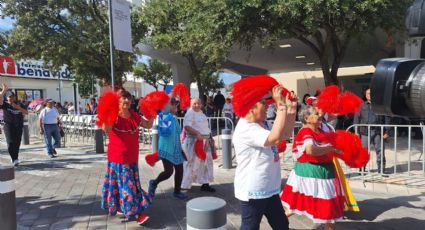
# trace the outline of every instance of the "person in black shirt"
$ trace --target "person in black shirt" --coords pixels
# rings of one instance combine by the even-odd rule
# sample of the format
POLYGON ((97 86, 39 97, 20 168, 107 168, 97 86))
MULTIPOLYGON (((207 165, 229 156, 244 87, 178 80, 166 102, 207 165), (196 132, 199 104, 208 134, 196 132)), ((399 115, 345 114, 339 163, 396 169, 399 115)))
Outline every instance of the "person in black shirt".
MULTIPOLYGON (((381 135, 383 135, 382 138, 385 142, 389 138, 388 127, 383 127, 383 133, 381 132, 381 128, 375 126, 370 128, 370 137, 368 137, 368 128, 365 126, 359 126, 359 134, 360 134, 363 147, 368 148, 369 145, 373 145, 376 152, 377 163, 378 173, 386 174, 386 170, 385 168, 386 164, 385 151, 385 145, 383 142, 381 150, 381 135), (383 166, 381 169, 381 165, 383 166)), ((390 124, 390 119, 386 116, 381 116, 374 113, 372 109, 371 97, 371 93, 370 88, 367 88, 364 93, 366 100, 362 106, 360 112, 355 114, 353 123, 366 125, 383 124, 387 125, 390 124)))
POLYGON ((0 109, 2 109, 4 114, 4 130, 6 138, 9 153, 11 157, 13 163, 16 167, 20 162, 18 158, 21 140, 23 129, 23 115, 28 113, 23 104, 17 103, 14 93, 8 90, 7 84, 2 84, 2 89, 0 92, 0 109), (7 101, 5 101, 5 97, 7 97, 7 101))
POLYGON ((214 104, 216 112, 216 117, 221 117, 222 115, 222 110, 224 106, 225 102, 225 98, 221 93, 220 91, 217 91, 217 93, 215 97, 214 98, 214 104))

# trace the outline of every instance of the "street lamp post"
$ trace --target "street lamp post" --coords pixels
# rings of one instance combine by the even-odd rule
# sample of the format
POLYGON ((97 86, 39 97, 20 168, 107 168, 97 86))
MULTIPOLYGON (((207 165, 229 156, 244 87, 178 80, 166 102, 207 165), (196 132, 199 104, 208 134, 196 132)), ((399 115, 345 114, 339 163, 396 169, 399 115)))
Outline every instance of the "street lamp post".
POLYGON ((110 55, 111 73, 111 86, 113 90, 114 88, 115 73, 114 68, 114 52, 113 54, 114 49, 114 45, 113 30, 113 25, 112 6, 112 0, 109 0, 109 29, 110 47, 110 55))

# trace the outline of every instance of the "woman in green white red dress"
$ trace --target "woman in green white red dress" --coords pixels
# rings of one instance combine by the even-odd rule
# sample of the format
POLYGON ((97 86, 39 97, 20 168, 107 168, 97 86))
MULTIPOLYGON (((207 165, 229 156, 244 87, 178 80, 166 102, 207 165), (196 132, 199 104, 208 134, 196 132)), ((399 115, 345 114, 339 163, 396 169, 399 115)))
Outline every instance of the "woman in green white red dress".
POLYGON ((320 129, 322 119, 317 109, 312 106, 306 106, 300 113, 300 119, 303 123, 303 126, 295 137, 293 144, 293 154, 297 161, 294 168, 289 177, 281 195, 281 199, 286 211, 301 215, 304 215, 311 219, 314 223, 325 224, 325 229, 334 229, 334 223, 343 218, 344 204, 344 194, 342 190, 340 181, 336 175, 334 166, 332 162, 334 152, 340 154, 341 151, 330 145, 329 135, 328 135, 320 129))

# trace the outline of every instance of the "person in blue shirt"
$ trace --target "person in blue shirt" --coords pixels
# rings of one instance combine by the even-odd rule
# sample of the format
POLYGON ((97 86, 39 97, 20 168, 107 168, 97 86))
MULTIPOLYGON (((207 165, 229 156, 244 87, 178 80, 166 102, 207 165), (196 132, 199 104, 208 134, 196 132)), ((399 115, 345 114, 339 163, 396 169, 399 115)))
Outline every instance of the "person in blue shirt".
POLYGON ((159 183, 171 177, 173 173, 173 167, 175 171, 174 180, 174 190, 173 197, 183 200, 189 198, 185 193, 181 192, 181 187, 183 176, 183 163, 184 159, 182 151, 180 136, 181 132, 180 126, 175 114, 177 112, 178 102, 173 98, 172 98, 169 105, 165 110, 158 114, 159 147, 158 155, 162 162, 165 170, 159 174, 156 179, 149 181, 149 193, 153 196, 155 195, 155 191, 159 183))
POLYGON ((56 108, 52 106, 55 104, 51 98, 46 101, 46 107, 40 112, 39 119, 40 134, 44 136, 48 155, 52 158, 58 156, 55 148, 60 147, 60 141, 61 139, 59 126, 60 124, 60 115, 56 108), (54 140, 54 144, 52 146, 52 136, 54 140))

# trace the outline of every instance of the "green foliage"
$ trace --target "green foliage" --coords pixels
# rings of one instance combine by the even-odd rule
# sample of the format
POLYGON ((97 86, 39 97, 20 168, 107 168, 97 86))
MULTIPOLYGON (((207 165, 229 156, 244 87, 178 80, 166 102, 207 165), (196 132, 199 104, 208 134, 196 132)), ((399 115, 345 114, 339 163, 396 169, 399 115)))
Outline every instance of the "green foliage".
POLYGON ((78 83, 78 91, 81 97, 83 98, 87 98, 94 97, 97 95, 97 91, 95 86, 96 80, 94 76, 88 77, 84 77, 79 75, 75 75, 74 80, 75 83, 78 83))
MULTIPOLYGON (((18 58, 42 59, 54 69, 66 63, 76 76, 94 76, 109 83, 111 77, 110 70, 108 13, 107 0, 0 0, 1 9, 4 16, 14 17, 16 21, 15 26, 6 37, 7 43, 7 52, 18 58)), ((135 60, 135 54, 115 51, 115 74, 117 84, 122 84, 124 72, 131 71, 135 60)), ((132 27, 133 45, 137 44, 146 32, 146 27, 140 22, 139 9, 132 9, 132 27)))
POLYGON ((410 0, 347 0, 343 1, 337 0, 276 0, 270 9, 271 14, 276 18, 269 26, 274 29, 266 28, 269 32, 270 37, 275 39, 288 38, 296 38, 312 49, 320 61, 325 79, 326 85, 333 84, 338 84, 337 73, 341 63, 345 55, 348 46, 353 39, 364 37, 365 35, 373 33, 377 28, 382 29, 389 35, 403 30, 403 25, 406 9, 414 1, 410 0))
POLYGON ((224 84, 223 80, 219 78, 219 74, 217 72, 207 76, 203 77, 201 81, 201 83, 204 89, 205 89, 206 95, 212 94, 216 92, 218 90, 224 88, 224 84))
MULTIPOLYGON (((208 30, 199 26, 199 13, 192 10, 198 7, 205 7, 207 10, 209 6, 204 4, 206 1, 198 1, 194 0, 180 1, 149 0, 145 2, 142 13, 142 21, 150 30, 149 38, 145 41, 151 44, 156 48, 168 49, 183 56, 186 60, 190 67, 192 72, 192 79, 196 81, 200 95, 204 94, 205 90, 202 80, 208 78, 219 69, 228 51, 227 49, 220 49, 226 46, 222 44, 223 41, 217 42, 213 44, 209 44, 207 38, 209 38, 208 30)), ((210 1, 206 3, 214 3, 214 1, 210 1)))
POLYGON ((172 72, 171 67, 169 64, 165 64, 156 59, 150 59, 148 64, 142 63, 137 63, 137 64, 134 68, 133 73, 136 77, 144 79, 148 84, 152 86, 157 90, 158 90, 159 85, 163 86, 163 89, 165 89, 165 86, 169 84, 172 80, 172 72))
POLYGON ((165 27, 174 26, 173 33, 156 37, 157 41, 166 41, 170 48, 174 45, 178 47, 196 47, 197 57, 202 56, 206 62, 212 63, 225 59, 232 48, 236 45, 250 49, 257 41, 267 47, 276 47, 276 42, 284 39, 295 38, 307 45, 319 58, 326 84, 337 84, 337 72, 350 42, 374 31, 378 28, 383 29, 389 36, 397 31, 403 31, 404 18, 407 7, 414 0, 275 0, 197 0, 175 1, 171 2, 158 0, 164 10, 171 6, 176 7, 165 11, 156 18, 157 22, 166 19, 169 23, 165 27), (185 13, 172 14, 176 9, 185 13))

